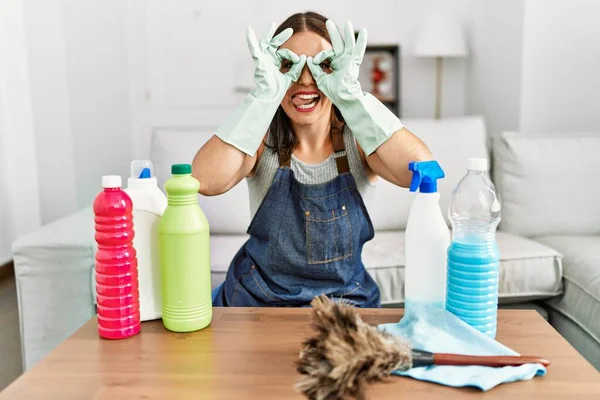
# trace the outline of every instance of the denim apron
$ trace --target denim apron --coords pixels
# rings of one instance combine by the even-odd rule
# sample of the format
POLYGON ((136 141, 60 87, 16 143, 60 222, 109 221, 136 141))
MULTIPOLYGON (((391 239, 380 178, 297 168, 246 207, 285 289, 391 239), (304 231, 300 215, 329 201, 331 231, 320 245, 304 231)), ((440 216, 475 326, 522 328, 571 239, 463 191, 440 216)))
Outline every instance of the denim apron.
POLYGON ((349 167, 342 133, 333 133, 332 140, 338 175, 333 179, 323 184, 303 184, 296 180, 290 166, 290 160, 279 160, 279 167, 271 185, 248 228, 249 239, 239 250, 232 261, 223 284, 214 292, 213 306, 257 307, 262 306, 284 306, 307 307, 314 297, 323 294, 333 299, 343 299, 358 307, 380 307, 380 295, 379 288, 364 267, 361 258, 363 244, 374 237, 374 228, 349 167))

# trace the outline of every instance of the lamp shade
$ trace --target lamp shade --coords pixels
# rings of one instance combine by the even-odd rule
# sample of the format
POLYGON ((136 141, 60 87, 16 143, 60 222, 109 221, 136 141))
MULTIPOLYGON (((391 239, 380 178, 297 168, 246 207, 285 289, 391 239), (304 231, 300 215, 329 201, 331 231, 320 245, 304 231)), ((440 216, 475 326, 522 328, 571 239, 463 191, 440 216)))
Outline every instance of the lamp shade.
POLYGON ((414 48, 414 54, 418 57, 464 57, 468 55, 467 43, 464 29, 459 19, 449 14, 435 13, 426 17, 419 29, 414 48))

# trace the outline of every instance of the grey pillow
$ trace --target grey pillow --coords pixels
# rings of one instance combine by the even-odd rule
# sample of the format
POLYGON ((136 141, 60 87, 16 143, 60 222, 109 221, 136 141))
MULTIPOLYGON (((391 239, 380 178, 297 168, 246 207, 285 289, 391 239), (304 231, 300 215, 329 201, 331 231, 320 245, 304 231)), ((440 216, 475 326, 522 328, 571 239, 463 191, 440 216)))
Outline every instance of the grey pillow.
POLYGON ((535 236, 557 234, 600 234, 600 151, 600 134, 583 133, 555 134, 528 134, 511 132, 492 135, 493 175, 494 183, 500 194, 502 206, 502 219, 499 226, 501 230, 524 236, 535 236))

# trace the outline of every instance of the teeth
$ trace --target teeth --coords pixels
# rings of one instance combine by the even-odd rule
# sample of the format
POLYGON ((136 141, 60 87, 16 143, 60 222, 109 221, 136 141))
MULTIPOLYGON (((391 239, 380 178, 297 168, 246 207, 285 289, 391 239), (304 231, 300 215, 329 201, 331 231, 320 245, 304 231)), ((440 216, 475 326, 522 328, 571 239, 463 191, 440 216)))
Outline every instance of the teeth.
POLYGON ((297 96, 301 99, 303 99, 307 100, 319 97, 319 95, 317 94, 301 94, 297 96))
POLYGON ((297 108, 302 109, 307 109, 311 108, 315 106, 317 102, 315 101, 309 104, 296 106, 297 108))

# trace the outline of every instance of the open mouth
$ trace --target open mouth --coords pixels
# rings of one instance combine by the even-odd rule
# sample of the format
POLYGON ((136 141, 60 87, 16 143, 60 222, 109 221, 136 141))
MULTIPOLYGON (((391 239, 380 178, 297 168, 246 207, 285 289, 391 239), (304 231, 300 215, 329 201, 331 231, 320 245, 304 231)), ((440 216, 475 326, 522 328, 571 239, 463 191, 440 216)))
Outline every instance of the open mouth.
POLYGON ((292 96, 292 103, 295 109, 300 112, 309 112, 314 110, 320 100, 320 95, 316 92, 298 92, 292 96))

